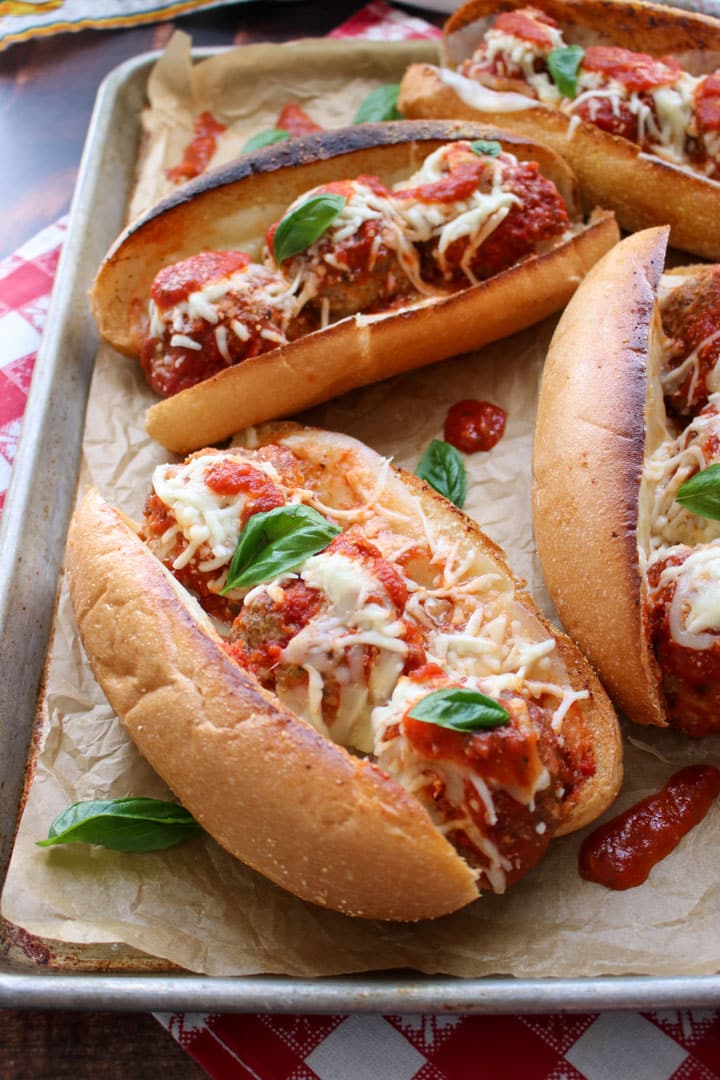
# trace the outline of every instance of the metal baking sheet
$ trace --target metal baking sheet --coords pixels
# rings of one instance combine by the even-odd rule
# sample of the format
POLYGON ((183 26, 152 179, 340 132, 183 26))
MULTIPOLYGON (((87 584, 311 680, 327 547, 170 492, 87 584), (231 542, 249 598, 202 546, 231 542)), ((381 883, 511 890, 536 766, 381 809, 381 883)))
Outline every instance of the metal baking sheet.
MULTIPOLYGON (((86 300, 87 288, 108 245, 121 228, 133 176, 147 77, 157 56, 149 53, 119 66, 101 86, 91 123, 45 333, 38 358, 0 533, 0 746, 0 882, 4 881, 26 780, 36 708, 52 624, 65 535, 75 491, 85 408, 98 341, 86 300)), ((357 1011, 383 1012, 518 1013, 683 1006, 703 1007, 720 1004, 720 976, 661 978, 640 976, 534 980, 499 977, 466 980, 422 976, 406 972, 312 979, 276 976, 213 978, 185 973, 122 946, 63 946, 33 938, 6 924, 0 927, 0 1006, 135 1010, 254 1011, 321 1013, 357 1011)))

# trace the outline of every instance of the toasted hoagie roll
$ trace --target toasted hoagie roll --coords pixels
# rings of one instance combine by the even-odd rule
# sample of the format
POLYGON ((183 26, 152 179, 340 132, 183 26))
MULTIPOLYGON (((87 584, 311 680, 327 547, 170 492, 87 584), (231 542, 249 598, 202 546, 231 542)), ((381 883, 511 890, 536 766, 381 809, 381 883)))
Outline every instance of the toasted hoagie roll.
POLYGON ((670 224, 672 245, 708 258, 720 259, 720 73, 720 25, 715 18, 634 0, 537 0, 471 0, 454 13, 444 28, 444 66, 412 65, 401 83, 400 108, 410 118, 450 117, 498 124, 510 131, 534 136, 561 154, 574 169, 588 206, 600 205, 613 209, 622 228, 633 231, 653 225, 670 224))
POLYGON ((713 467, 720 457, 720 266, 706 265, 663 271, 668 229, 656 228, 629 237, 598 264, 562 316, 551 343, 543 375, 535 436, 533 506, 535 536, 546 582, 564 626, 590 658, 619 708, 638 723, 674 726, 693 736, 720 730, 720 525, 712 505, 716 484, 713 467))
POLYGON ((68 537, 67 570, 73 607, 94 673, 138 748, 202 826, 235 856, 306 900, 353 915, 392 920, 415 920, 454 911, 490 888, 500 893, 538 862, 552 837, 576 830, 600 814, 617 793, 621 777, 621 747, 614 713, 594 673, 571 642, 546 622, 494 546, 468 518, 417 478, 396 470, 371 450, 349 437, 287 424, 268 426, 229 450, 201 450, 179 465, 158 466, 138 533, 92 490, 77 509, 68 537))
POLYGON ((356 387, 478 347, 527 326, 563 306, 588 268, 619 238, 613 217, 600 211, 584 224, 572 173, 558 155, 532 141, 472 125, 400 122, 365 125, 307 136, 258 151, 184 186, 129 228, 109 251, 92 288, 92 306, 101 334, 119 351, 140 358, 153 388, 169 397, 148 410, 147 431, 169 449, 182 453, 224 438, 245 426, 292 413, 356 387))

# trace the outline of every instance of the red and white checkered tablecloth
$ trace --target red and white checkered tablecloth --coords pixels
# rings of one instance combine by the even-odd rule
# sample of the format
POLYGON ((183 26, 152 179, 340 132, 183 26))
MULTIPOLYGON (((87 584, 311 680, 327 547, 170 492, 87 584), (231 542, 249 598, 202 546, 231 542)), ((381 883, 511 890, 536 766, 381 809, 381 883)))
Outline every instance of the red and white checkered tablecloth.
MULTIPOLYGON (((720 1010, 680 1010, 656 1012, 607 1012, 599 1014, 464 1017, 452 1015, 399 1016, 367 1014, 346 1016, 157 1014, 157 1018, 183 1048, 216 1080, 497 1080, 720 1080, 720 1010)), ((37 350, 48 307, 51 288, 67 224, 64 219, 44 230, 0 265, 0 510, 4 502, 37 350)), ((370 36, 379 39, 437 35, 436 29, 377 0, 335 31, 332 36, 370 36)))

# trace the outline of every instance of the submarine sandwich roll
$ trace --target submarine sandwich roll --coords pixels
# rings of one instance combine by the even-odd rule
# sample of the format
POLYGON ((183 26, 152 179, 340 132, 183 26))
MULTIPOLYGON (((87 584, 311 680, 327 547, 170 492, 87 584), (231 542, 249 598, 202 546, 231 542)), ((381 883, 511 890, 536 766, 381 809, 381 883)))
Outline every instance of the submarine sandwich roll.
POLYGON ((138 357, 153 389, 166 398, 148 410, 147 431, 170 450, 183 453, 226 437, 251 424, 290 414, 356 387, 476 348, 529 325, 563 306, 588 268, 619 238, 613 216, 602 212, 583 218, 571 170, 556 154, 531 140, 468 124, 399 122, 367 125, 310 135, 269 147, 188 183, 130 227, 107 254, 93 287, 92 305, 101 334, 120 352, 138 357))
POLYGON ((468 518, 417 478, 396 469, 351 437, 282 423, 262 427, 228 450, 203 449, 180 464, 158 466, 137 531, 93 491, 79 505, 70 532, 67 566, 71 597, 88 657, 101 686, 138 748, 200 824, 233 855, 305 900, 352 915, 389 920, 417 920, 452 912, 488 889, 500 893, 535 866, 552 839, 594 820, 615 796, 621 779, 621 749, 615 714, 591 669, 571 642, 546 622, 493 545, 468 518))
POLYGON ((590 658, 618 707, 637 723, 673 726, 694 737, 720 731, 720 526, 718 504, 718 465, 720 461, 720 266, 687 266, 663 273, 668 229, 656 228, 629 236, 595 268, 562 316, 551 343, 542 381, 533 456, 533 516, 537 545, 546 583, 564 626, 590 658))
POLYGON ((523 0, 471 0, 454 13, 444 28, 445 66, 412 65, 404 75, 400 95, 400 110, 410 118, 452 117, 495 124, 546 143, 565 158, 575 172, 588 206, 600 205, 614 210, 622 228, 633 231, 653 225, 671 224, 671 244, 710 259, 720 259, 720 27, 715 18, 636 0, 543 0, 529 5, 523 0))

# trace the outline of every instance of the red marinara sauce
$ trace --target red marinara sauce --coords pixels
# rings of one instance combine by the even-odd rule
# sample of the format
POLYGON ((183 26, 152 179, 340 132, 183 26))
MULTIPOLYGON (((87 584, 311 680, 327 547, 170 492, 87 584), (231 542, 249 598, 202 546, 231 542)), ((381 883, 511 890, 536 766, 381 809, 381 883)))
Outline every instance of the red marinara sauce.
POLYGON ((445 175, 436 181, 410 188, 403 188, 394 192, 394 199, 413 200, 434 203, 451 203, 467 199, 476 191, 486 170, 490 159, 478 157, 476 161, 470 160, 461 162, 445 175))
POLYGON ((558 29, 559 25, 556 21, 538 9, 530 7, 523 10, 506 12, 499 15, 491 29, 510 35, 539 46, 552 49, 555 43, 553 36, 545 27, 558 29))
POLYGON ((185 149, 181 162, 172 168, 166 170, 166 177, 172 181, 181 181, 193 178, 201 174, 207 167, 216 149, 217 143, 217 136, 226 130, 226 126, 215 119, 209 111, 205 111, 194 119, 194 136, 185 149))
POLYGON ((290 136, 297 136, 324 130, 321 126, 314 122, 302 108, 294 103, 289 103, 282 108, 274 127, 288 132, 290 136))
POLYGON ((217 494, 231 497, 241 493, 247 496, 240 517, 241 528, 255 513, 267 512, 285 504, 285 495, 275 482, 263 471, 255 468, 251 464, 227 459, 221 459, 209 467, 205 475, 205 483, 209 489, 217 494))
POLYGON ((689 766, 674 774, 659 792, 639 802, 589 835, 582 844, 579 857, 579 871, 583 878, 616 890, 624 890, 643 884, 654 865, 670 854, 685 834, 703 819, 720 790, 720 770, 712 766, 689 766))
POLYGON ((712 73, 701 81, 696 90, 695 97, 695 107, 696 119, 699 130, 703 132, 711 132, 720 131, 720 73, 712 73))
POLYGON ((479 451, 488 451, 496 445, 504 434, 508 414, 500 407, 489 402, 468 399, 456 403, 449 409, 444 426, 444 440, 465 453, 473 453, 479 451))
POLYGON ((682 73, 682 68, 678 61, 671 57, 660 59, 644 54, 618 47, 592 46, 586 49, 581 65, 583 71, 599 73, 620 83, 630 92, 642 92, 675 82, 682 73))
POLYGON ((251 261, 248 255, 240 251, 205 251, 164 268, 158 272, 151 287, 151 297, 160 309, 164 310, 187 299, 190 294, 212 283, 220 281, 249 265, 251 261))

